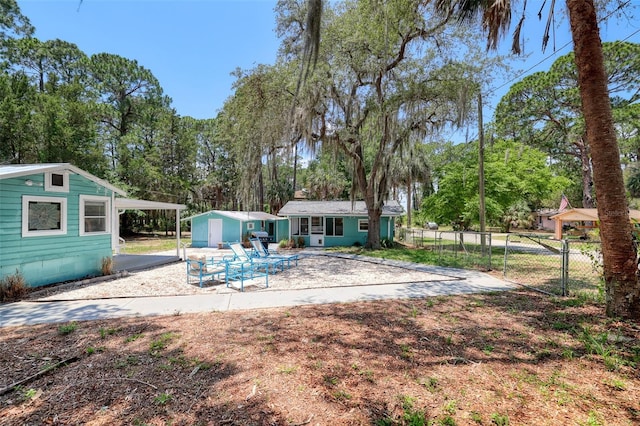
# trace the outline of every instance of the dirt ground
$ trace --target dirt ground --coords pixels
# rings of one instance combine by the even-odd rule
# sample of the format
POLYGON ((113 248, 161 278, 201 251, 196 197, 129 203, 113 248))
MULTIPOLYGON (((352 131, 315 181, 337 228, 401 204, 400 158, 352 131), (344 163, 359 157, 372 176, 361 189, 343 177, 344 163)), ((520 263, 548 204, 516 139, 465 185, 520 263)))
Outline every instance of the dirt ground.
POLYGON ((298 307, 292 308, 97 321, 0 329, 0 425, 15 425, 475 425, 640 425, 640 326, 605 318, 601 307, 520 291, 490 294, 298 307), (23 381, 16 389, 8 390, 14 383, 23 381))

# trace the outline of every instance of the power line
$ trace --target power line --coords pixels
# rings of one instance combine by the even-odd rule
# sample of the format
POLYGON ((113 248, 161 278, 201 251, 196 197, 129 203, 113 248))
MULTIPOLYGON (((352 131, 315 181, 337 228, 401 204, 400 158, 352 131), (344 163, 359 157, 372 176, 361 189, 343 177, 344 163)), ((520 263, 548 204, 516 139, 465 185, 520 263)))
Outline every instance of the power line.
MULTIPOLYGON (((490 95, 494 93, 500 89, 518 80, 525 75, 535 68, 542 64, 574 42, 569 41, 549 55, 545 57, 535 64, 505 82, 503 82, 500 86, 490 89, 487 94, 490 95)), ((627 6, 632 1, 629 0, 624 3, 618 6, 615 10, 611 11, 608 15, 599 20, 599 25, 606 21, 613 16, 613 14, 617 12, 627 6)), ((638 29, 632 33, 619 41, 625 41, 629 39, 640 32, 640 29, 638 29)))

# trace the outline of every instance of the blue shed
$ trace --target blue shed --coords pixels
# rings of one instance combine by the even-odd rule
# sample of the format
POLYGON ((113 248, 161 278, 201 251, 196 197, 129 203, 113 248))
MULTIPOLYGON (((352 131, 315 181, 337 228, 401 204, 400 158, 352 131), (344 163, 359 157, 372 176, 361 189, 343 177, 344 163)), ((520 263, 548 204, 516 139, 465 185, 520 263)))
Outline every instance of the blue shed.
POLYGON ((220 243, 243 241, 245 237, 257 232, 265 232, 269 242, 276 242, 281 238, 282 226, 278 226, 279 222, 286 221, 286 219, 264 212, 232 211, 213 210, 183 219, 191 221, 191 235, 193 247, 216 247, 220 243))
MULTIPOLYGON (((289 228, 286 238, 304 238, 306 246, 315 247, 350 246, 356 243, 365 245, 368 232, 368 212, 364 201, 288 201, 277 215, 289 218, 289 228)), ((396 201, 386 201, 382 210, 380 229, 380 237, 393 239, 395 230, 395 218, 403 214, 405 209, 396 201)))
MULTIPOLYGON (((176 209, 177 218, 184 205, 121 198, 127 194, 122 190, 95 176, 67 163, 0 165, 0 279, 18 272, 23 276, 28 286, 34 287, 92 276, 102 275, 102 259, 111 258, 119 240, 119 210, 130 209, 176 209)), ((179 240, 176 250, 178 255, 179 240)))

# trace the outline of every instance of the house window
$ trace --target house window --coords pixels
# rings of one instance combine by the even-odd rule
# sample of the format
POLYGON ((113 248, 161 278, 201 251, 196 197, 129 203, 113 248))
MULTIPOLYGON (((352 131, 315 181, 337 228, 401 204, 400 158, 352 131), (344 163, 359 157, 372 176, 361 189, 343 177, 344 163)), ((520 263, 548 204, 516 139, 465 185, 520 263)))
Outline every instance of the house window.
POLYGON ((247 225, 247 230, 254 230, 255 226, 256 225, 252 222, 248 222, 247 225))
POLYGON ((51 197, 23 196, 22 201, 22 237, 58 235, 64 235, 67 231, 67 199, 60 197, 51 197))
POLYGON ((305 217, 301 217, 299 218, 290 218, 291 228, 291 235, 309 235, 309 218, 305 217))
POLYGON ((106 197, 95 197, 80 195, 80 235, 89 235, 109 233, 110 231, 110 207, 110 200, 106 197))
POLYGON ((69 177, 68 173, 55 173, 45 173, 45 190, 49 192, 69 192, 69 177))
POLYGON ((368 220, 366 219, 359 219, 358 222, 358 230, 361 232, 368 232, 368 220))
POLYGON ((325 221, 326 221, 326 236, 343 236, 343 217, 337 217, 333 218, 328 216, 325 221))

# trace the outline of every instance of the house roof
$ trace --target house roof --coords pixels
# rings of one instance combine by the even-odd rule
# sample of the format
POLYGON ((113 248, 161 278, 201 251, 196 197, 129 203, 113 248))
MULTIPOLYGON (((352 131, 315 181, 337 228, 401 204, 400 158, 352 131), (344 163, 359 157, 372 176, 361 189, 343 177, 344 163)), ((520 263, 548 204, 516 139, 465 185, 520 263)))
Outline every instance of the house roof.
POLYGON ((214 210, 209 211, 183 219, 184 220, 189 220, 198 217, 208 215, 213 213, 233 219, 243 222, 245 221, 264 220, 282 220, 283 218, 264 212, 256 211, 232 211, 214 210))
MULTIPOLYGON (((593 208, 573 208, 562 212, 550 217, 550 219, 556 220, 567 221, 599 221, 598 216, 597 209, 593 208)), ((636 210, 629 210, 630 219, 635 220, 640 220, 640 211, 636 210)))
POLYGON ((42 173, 69 172, 80 175, 120 195, 125 196, 126 192, 91 174, 68 163, 48 163, 44 164, 18 164, 0 165, 0 179, 6 179, 32 175, 42 173))
MULTIPOLYGON (((282 216, 303 215, 318 216, 325 216, 329 215, 344 216, 367 216, 368 212, 364 201, 289 201, 282 208, 277 215, 282 216)), ((382 209, 382 216, 399 216, 404 214, 404 209, 396 200, 391 201, 386 201, 382 209)))

